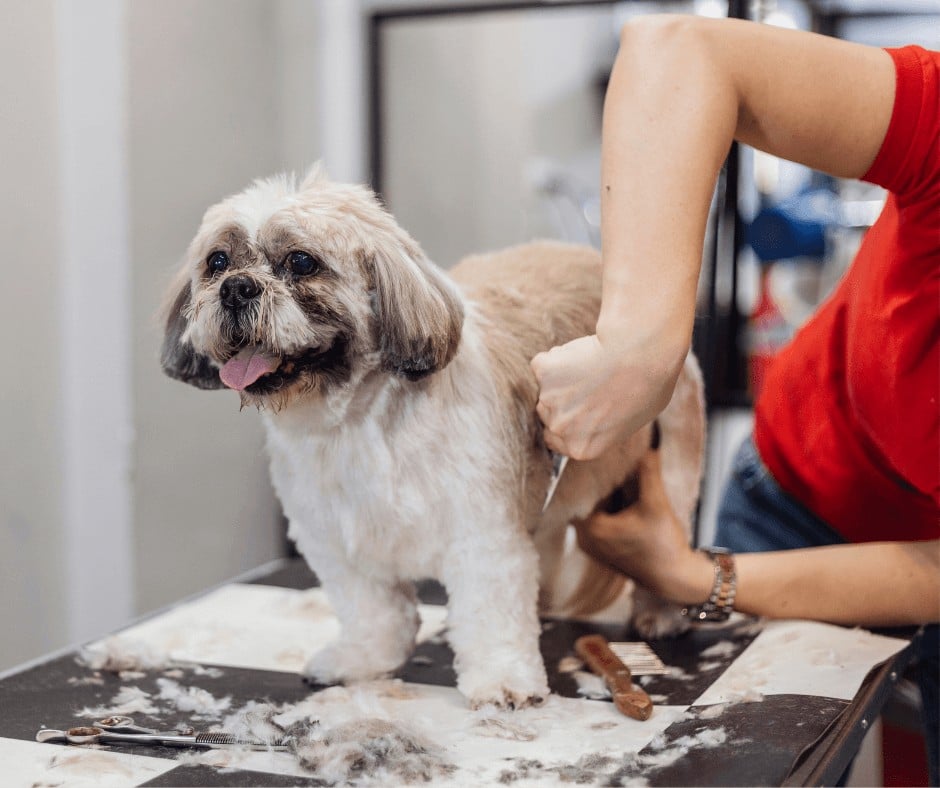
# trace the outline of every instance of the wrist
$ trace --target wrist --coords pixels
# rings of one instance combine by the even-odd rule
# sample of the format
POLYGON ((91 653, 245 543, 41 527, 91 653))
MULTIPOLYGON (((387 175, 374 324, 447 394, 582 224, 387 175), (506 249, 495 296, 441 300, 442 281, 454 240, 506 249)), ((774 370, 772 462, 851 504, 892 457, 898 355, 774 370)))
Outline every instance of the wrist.
POLYGON ((689 548, 687 552, 676 565, 675 575, 670 582, 671 587, 660 592, 674 602, 685 606, 699 605, 709 598, 713 587, 715 574, 713 561, 708 555, 700 551, 689 548))
POLYGON ((662 370, 666 376, 679 371, 689 350, 691 339, 691 325, 686 326, 680 316, 663 320, 661 316, 638 320, 639 315, 633 314, 627 319, 628 311, 612 309, 602 307, 595 329, 597 340, 605 351, 625 360, 633 360, 634 365, 639 361, 653 371, 662 370))
POLYGON ((712 565, 713 577, 712 586, 708 597, 703 603, 688 605, 683 609, 683 615, 696 622, 722 622, 727 620, 733 611, 737 588, 737 576, 734 555, 726 549, 716 547, 700 548, 699 553, 707 556, 712 565))
POLYGON ((696 288, 681 286, 657 279, 646 282, 640 272, 627 272, 625 263, 605 260, 601 302, 596 327, 597 336, 615 342, 620 340, 633 346, 653 344, 657 346, 689 346, 696 307, 696 288))

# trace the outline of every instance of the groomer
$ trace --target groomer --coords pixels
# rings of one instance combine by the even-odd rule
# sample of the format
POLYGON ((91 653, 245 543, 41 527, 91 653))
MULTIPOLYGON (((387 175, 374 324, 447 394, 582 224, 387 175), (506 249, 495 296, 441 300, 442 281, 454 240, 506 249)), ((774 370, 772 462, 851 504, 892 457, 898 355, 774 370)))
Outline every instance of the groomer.
POLYGON ((602 205, 603 302, 595 333, 536 356, 531 363, 540 385, 539 411, 549 447, 577 459, 590 459, 656 416, 668 401, 690 343, 704 234, 712 190, 732 139, 840 177, 860 178, 888 189, 888 201, 838 288, 775 360, 756 404, 754 435, 741 447, 719 512, 716 542, 738 555, 694 551, 689 547, 661 487, 655 451, 642 467, 640 503, 616 515, 597 515, 579 530, 581 547, 701 617, 722 617, 733 606, 746 613, 871 626, 928 623, 921 674, 932 782, 938 784, 938 622, 940 618, 940 349, 940 54, 912 47, 886 51, 807 33, 738 21, 648 16, 625 26, 603 109, 602 205))

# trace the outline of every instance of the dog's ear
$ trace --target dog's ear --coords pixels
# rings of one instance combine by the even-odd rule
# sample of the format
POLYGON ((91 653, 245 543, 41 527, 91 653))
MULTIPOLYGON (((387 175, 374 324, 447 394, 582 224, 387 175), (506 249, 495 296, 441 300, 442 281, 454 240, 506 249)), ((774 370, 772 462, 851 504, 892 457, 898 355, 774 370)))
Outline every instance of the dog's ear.
POLYGON ((383 368, 414 382, 445 367, 452 359, 459 345, 464 315, 462 302, 454 284, 424 256, 414 243, 403 245, 397 241, 378 249, 373 259, 374 285, 374 308, 378 320, 379 344, 383 368))
POLYGON ((183 340, 188 324, 186 314, 191 298, 191 285, 187 277, 180 276, 181 282, 177 282, 172 292, 176 293, 166 310, 165 334, 161 350, 161 363, 163 370, 169 377, 185 382, 202 389, 215 389, 224 388, 220 378, 218 368, 212 365, 208 357, 197 353, 190 342, 183 340))

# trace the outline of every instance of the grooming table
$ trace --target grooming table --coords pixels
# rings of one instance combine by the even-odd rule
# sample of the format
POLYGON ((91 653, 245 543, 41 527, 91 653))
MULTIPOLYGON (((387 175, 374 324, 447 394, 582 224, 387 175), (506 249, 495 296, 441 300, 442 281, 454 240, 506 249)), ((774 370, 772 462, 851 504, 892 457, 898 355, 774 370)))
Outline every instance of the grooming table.
MULTIPOLYGON (((595 631, 614 641, 631 639, 619 628, 558 619, 544 620, 541 642, 553 695, 543 707, 489 717, 470 711, 456 689, 451 653, 441 634, 445 626, 444 591, 434 583, 420 584, 422 627, 416 652, 397 675, 399 682, 386 682, 368 699, 375 716, 410 721, 440 747, 449 771, 432 776, 434 785, 546 784, 753 785, 832 784, 849 763, 891 687, 910 659, 910 633, 897 637, 806 622, 763 622, 741 617, 650 644, 670 670, 668 674, 640 680, 657 705, 651 720, 642 723, 619 715, 609 701, 584 697, 594 687, 585 673, 572 672, 574 640, 595 631)), ((328 784, 303 768, 291 753, 202 751, 128 747, 91 748, 37 743, 34 738, 39 727, 63 728, 91 723, 93 712, 124 705, 139 724, 166 730, 185 723, 204 730, 250 702, 299 703, 316 691, 297 677, 305 658, 339 629, 314 578, 299 559, 287 559, 148 618, 117 634, 117 642, 143 643, 183 664, 120 675, 93 670, 77 661, 75 652, 56 655, 0 676, 0 757, 4 785, 290 786, 328 784), (166 688, 207 690, 200 714, 180 710, 179 695, 166 688)), ((376 784, 394 784, 394 774, 374 775, 376 784)), ((366 772, 355 779, 360 785, 371 782, 366 772)), ((341 702, 346 689, 331 689, 341 702)))

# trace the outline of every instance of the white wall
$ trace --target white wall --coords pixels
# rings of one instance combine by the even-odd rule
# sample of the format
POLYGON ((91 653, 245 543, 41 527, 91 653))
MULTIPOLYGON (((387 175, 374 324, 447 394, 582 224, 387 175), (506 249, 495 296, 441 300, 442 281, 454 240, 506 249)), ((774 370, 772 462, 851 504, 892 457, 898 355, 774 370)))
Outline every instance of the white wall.
POLYGON ((63 495, 59 393, 61 382, 58 311, 60 268, 57 132, 53 0, 0 3, 0 97, 0 160, 3 174, 0 183, 0 236, 3 252, 0 261, 6 295, 0 314, 0 334, 4 339, 5 354, 0 377, 3 405, 0 409, 0 600, 0 669, 62 643, 65 630, 65 556, 61 523, 63 495))
POLYGON ((100 636, 126 621, 133 614, 133 582, 130 462, 132 431, 130 354, 131 312, 129 300, 131 273, 128 267, 128 169, 125 106, 126 80, 124 37, 125 9, 122 0, 100 0, 80 6, 69 0, 56 0, 54 8, 59 187, 55 196, 59 207, 60 271, 57 315, 62 378, 60 386, 62 479, 62 539, 66 555, 65 580, 68 590, 65 601, 69 641, 85 640, 100 636))
MULTIPOLYGON (((607 9, 561 9, 395 21, 385 24, 384 110, 387 133, 384 192, 394 213, 437 263, 448 266, 467 253, 499 247, 544 234, 548 228, 533 197, 532 176, 535 166, 547 158, 562 162, 599 148, 600 103, 592 82, 611 62, 616 36, 613 10, 607 9)), ((592 170, 586 177, 593 187, 600 174, 592 170)))

